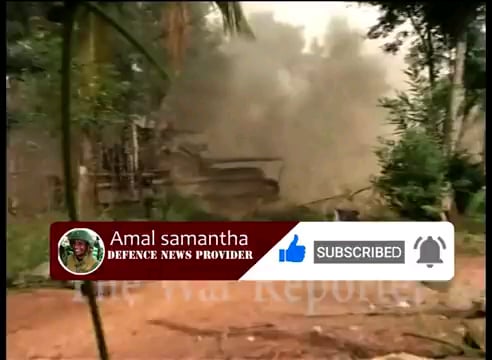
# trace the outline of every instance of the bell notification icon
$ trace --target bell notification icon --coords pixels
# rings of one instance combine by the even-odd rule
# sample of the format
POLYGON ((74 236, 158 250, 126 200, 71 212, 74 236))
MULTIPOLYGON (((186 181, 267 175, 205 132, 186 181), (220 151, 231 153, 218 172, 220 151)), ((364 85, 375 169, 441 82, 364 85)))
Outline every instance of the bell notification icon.
POLYGON ((430 236, 429 235, 425 241, 422 237, 418 238, 414 246, 414 250, 420 249, 420 256, 417 263, 421 264, 425 264, 428 268, 432 268, 436 264, 442 264, 443 262, 441 258, 441 248, 445 251, 446 246, 442 238, 438 237, 435 239, 430 236))

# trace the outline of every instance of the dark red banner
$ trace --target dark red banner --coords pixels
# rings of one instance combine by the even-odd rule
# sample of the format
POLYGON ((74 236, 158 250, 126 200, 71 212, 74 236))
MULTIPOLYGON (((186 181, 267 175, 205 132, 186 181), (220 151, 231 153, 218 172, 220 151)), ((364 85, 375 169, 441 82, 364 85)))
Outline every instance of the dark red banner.
POLYGON ((237 280, 245 273, 294 227, 298 222, 58 222, 51 225, 50 234, 50 267, 51 277, 56 280, 237 280))

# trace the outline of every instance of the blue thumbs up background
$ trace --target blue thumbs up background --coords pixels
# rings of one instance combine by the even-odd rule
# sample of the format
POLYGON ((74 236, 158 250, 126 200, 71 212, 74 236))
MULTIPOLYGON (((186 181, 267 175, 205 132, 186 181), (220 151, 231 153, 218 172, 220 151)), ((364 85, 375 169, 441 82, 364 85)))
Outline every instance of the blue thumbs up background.
POLYGON ((287 249, 279 249, 279 262, 303 262, 305 255, 306 249, 304 245, 298 245, 298 235, 294 235, 294 238, 287 249))

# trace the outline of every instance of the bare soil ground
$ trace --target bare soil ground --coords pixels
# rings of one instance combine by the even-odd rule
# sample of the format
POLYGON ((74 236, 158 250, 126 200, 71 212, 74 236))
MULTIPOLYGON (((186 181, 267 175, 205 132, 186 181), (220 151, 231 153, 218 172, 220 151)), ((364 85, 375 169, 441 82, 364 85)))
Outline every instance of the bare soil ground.
MULTIPOLYGON (((422 312, 404 316, 394 312, 415 311, 417 307, 423 308, 436 301, 436 293, 415 283, 341 283, 327 282, 309 283, 303 282, 289 283, 213 282, 163 283, 151 282, 125 292, 120 282, 113 295, 105 297, 100 303, 105 332, 111 357, 117 359, 330 359, 368 358, 393 352, 406 352, 429 357, 452 355, 456 350, 441 343, 411 336, 406 333, 426 334, 454 343, 460 342, 460 320, 422 312), (393 313, 384 315, 380 313, 389 310, 393 313)), ((97 351, 88 306, 77 297, 75 291, 59 290, 38 290, 34 292, 9 294, 7 298, 7 359, 97 359, 97 351)), ((467 257, 458 259, 454 283, 466 296, 485 287, 484 275, 485 257, 467 257)))

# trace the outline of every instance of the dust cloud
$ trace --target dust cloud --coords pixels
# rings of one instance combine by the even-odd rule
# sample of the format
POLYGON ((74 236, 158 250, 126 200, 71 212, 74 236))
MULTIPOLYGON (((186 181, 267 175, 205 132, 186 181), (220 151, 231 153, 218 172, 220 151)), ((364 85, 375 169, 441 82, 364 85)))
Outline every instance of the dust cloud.
POLYGON ((210 155, 219 157, 254 156, 278 156, 284 160, 280 179, 281 195, 290 202, 303 203, 350 189, 354 190, 369 184, 369 176, 378 172, 377 161, 373 152, 378 137, 392 132, 384 124, 385 111, 377 106, 377 99, 391 91, 388 81, 388 64, 382 51, 371 54, 364 51, 364 34, 351 28, 343 17, 331 20, 321 41, 305 44, 302 28, 275 21, 272 13, 255 13, 248 17, 257 37, 255 42, 233 39, 222 48, 229 62, 213 74, 214 80, 200 100, 191 105, 202 120, 187 119, 188 124, 208 134, 210 155), (308 51, 302 51, 307 45, 308 51))

